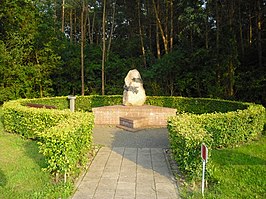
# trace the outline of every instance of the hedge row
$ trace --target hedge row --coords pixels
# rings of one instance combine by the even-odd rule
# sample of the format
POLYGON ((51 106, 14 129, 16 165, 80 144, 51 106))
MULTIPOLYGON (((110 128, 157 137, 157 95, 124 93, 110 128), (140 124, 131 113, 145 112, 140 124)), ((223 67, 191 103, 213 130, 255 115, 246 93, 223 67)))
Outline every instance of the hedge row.
MULTIPOLYGON (((215 149, 229 147, 233 147, 258 137, 262 133, 264 125, 265 108, 260 105, 249 104, 248 108, 244 110, 238 110, 233 112, 221 113, 210 113, 198 115, 189 113, 179 114, 175 117, 171 117, 168 121, 169 138, 171 147, 174 154, 175 159, 177 162, 182 173, 185 174, 188 179, 193 180, 199 180, 202 167, 200 153, 200 149, 202 142, 206 143, 209 149, 209 159, 211 160, 210 155, 212 149, 215 149)), ((212 166, 211 161, 208 164, 209 169, 207 171, 209 172, 210 176, 212 172, 212 166)))
POLYGON ((27 102, 27 100, 9 101, 3 105, 4 119, 4 126, 6 131, 19 134, 26 138, 37 139, 40 147, 40 152, 44 155, 47 162, 47 170, 59 177, 63 175, 65 176, 73 176, 76 172, 78 167, 84 165, 87 153, 90 151, 92 143, 92 131, 94 118, 92 113, 77 112, 73 113, 68 110, 42 109, 30 108, 20 105, 27 102))
POLYGON ((48 164, 46 170, 53 174, 58 178, 60 175, 64 175, 65 182, 67 176, 75 176, 79 171, 80 167, 86 164, 88 157, 88 153, 92 148, 92 137, 93 119, 92 114, 74 114, 72 117, 65 120, 57 125, 47 129, 39 134, 39 143, 40 151, 45 157, 48 164))
MULTIPOLYGON (((221 112, 224 113, 230 111, 242 110, 248 108, 246 103, 231 101, 214 99, 200 98, 171 97, 167 96, 147 96, 146 104, 151 105, 176 108, 178 112, 186 112, 198 114, 217 112, 221 112)), ((91 111, 93 107, 105 106, 122 104, 122 95, 107 95, 103 96, 99 95, 92 95, 90 96, 77 96, 75 103, 76 110, 91 111)), ((27 103, 32 103, 52 105, 57 106, 58 109, 68 109, 69 105, 69 101, 66 95, 65 97, 42 98, 30 99, 24 100, 24 104, 27 103)))
MULTIPOLYGON (((159 106, 176 108, 178 113, 176 117, 169 119, 168 124, 170 144, 179 165, 179 169, 191 179, 197 179, 201 171, 200 146, 204 141, 208 146, 211 154, 211 149, 235 146, 255 138, 262 132, 264 122, 263 119, 265 111, 263 106, 246 103, 222 100, 199 98, 167 97, 160 96, 147 96, 146 104, 159 106)), ((91 133, 93 125, 93 118, 92 113, 72 113, 68 110, 53 110, 29 108, 19 105, 29 103, 44 104, 57 106, 58 109, 68 109, 70 100, 66 97, 31 99, 12 101, 4 104, 4 124, 7 131, 21 134, 28 138, 37 138, 41 140, 40 145, 42 153, 46 156, 49 167, 46 169, 53 173, 58 173, 71 174, 75 170, 75 166, 82 158, 74 158, 80 149, 78 141, 82 135, 86 137, 85 141, 91 145, 91 133)), ((122 104, 122 95, 103 96, 92 95, 90 96, 78 96, 76 99, 76 110, 91 112, 92 108, 103 106, 122 104)), ((211 175, 212 169, 208 169, 209 174, 211 175)), ((211 168, 211 160, 207 165, 211 168)), ((84 148, 85 152, 89 148, 84 148)))

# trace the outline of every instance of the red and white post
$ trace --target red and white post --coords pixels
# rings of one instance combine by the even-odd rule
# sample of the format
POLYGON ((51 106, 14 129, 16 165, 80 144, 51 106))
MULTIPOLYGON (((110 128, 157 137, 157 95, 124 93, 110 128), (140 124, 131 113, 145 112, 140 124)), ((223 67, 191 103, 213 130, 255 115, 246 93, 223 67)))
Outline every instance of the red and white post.
POLYGON ((203 143, 201 146, 201 157, 203 162, 202 171, 202 195, 204 195, 205 179, 205 173, 206 165, 208 157, 208 150, 207 146, 203 143))

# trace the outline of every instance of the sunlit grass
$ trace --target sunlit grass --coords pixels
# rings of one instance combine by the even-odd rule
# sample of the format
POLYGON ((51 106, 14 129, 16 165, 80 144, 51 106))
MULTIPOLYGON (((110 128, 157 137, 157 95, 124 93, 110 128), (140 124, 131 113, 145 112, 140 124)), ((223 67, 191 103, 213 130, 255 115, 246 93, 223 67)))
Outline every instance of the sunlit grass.
MULTIPOLYGON (((255 198, 259 198, 263 199, 266 198, 266 137, 264 134, 259 140, 249 143, 237 148, 231 149, 216 150, 212 151, 212 158, 214 165, 215 169, 214 176, 216 180, 215 184, 210 184, 208 188, 205 191, 204 198, 234 199, 255 198)), ((181 192, 182 192, 183 198, 202 198, 200 188, 198 188, 198 191, 190 192, 183 188, 181 192)))
POLYGON ((52 180, 49 174, 41 170, 45 165, 44 159, 42 155, 38 153, 38 147, 36 142, 30 140, 26 140, 17 135, 11 134, 4 132, 2 121, 2 112, 0 107, 0 199, 12 199, 45 198, 67 198, 71 193, 72 188, 70 184, 64 185, 57 185, 53 184, 52 180))

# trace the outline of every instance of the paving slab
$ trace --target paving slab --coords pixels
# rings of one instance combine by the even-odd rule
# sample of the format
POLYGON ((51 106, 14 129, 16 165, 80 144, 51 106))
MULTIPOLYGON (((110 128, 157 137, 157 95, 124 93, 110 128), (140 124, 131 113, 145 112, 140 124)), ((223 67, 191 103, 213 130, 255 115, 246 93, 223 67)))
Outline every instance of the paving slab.
POLYGON ((131 199, 167 199, 175 199, 179 198, 176 183, 172 174, 168 167, 163 148, 138 148, 116 147, 111 148, 109 147, 102 147, 92 162, 86 174, 78 186, 73 198, 74 199, 131 199))

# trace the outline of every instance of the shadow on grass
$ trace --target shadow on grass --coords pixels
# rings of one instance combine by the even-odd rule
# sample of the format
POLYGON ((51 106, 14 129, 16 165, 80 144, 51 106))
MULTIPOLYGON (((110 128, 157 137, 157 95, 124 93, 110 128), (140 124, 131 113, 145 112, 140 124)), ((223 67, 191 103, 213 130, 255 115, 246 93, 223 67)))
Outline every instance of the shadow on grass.
POLYGON ((41 168, 45 168, 46 166, 45 160, 44 156, 40 153, 39 152, 39 147, 37 143, 37 141, 32 140, 28 140, 28 141, 24 143, 25 154, 29 157, 41 168))
POLYGON ((6 177, 2 170, 0 168, 0 187, 4 187, 6 185, 7 181, 6 177))
POLYGON ((250 155, 243 153, 225 149, 224 150, 218 151, 213 152, 212 160, 217 163, 221 165, 265 165, 266 167, 266 161, 263 159, 250 155))

